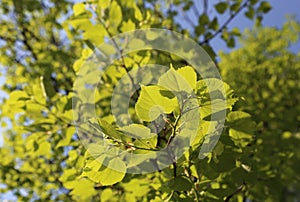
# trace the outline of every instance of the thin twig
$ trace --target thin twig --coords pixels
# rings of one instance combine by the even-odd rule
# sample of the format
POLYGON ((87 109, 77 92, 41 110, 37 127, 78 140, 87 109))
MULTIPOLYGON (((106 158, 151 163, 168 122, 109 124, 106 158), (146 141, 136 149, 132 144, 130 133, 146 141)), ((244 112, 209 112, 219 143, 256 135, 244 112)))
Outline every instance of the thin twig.
POLYGON ((177 174, 176 175, 177 171, 177 167, 176 162, 173 162, 173 174, 174 178, 175 178, 177 174))
POLYGON ((230 16, 220 28, 212 35, 204 40, 204 41, 198 43, 201 45, 206 44, 211 40, 214 38, 225 29, 228 25, 241 11, 242 10, 247 6, 250 0, 247 0, 247 1, 243 3, 239 9, 234 13, 230 15, 230 16))
POLYGON ((237 194, 242 191, 245 186, 244 182, 242 185, 237 188, 238 189, 233 192, 233 193, 226 197, 227 198, 223 201, 225 202, 229 202, 229 200, 237 194))
POLYGON ((203 10, 204 8, 203 13, 206 14, 207 14, 208 8, 208 4, 207 0, 203 0, 203 10))
POLYGON ((184 18, 192 27, 196 27, 196 26, 190 17, 188 15, 187 16, 185 12, 181 10, 181 13, 184 18))
POLYGON ((174 137, 175 137, 176 132, 176 128, 179 121, 181 117, 181 115, 179 115, 176 119, 174 125, 170 125, 172 126, 172 132, 168 140, 167 145, 169 145, 174 137))
POLYGON ((193 11, 195 16, 199 17, 200 15, 200 14, 197 8, 197 3, 196 0, 193 6, 192 5, 192 9, 193 11))
POLYGON ((33 49, 29 43, 28 44, 28 39, 25 32, 25 30, 22 26, 21 35, 23 36, 23 40, 22 41, 25 46, 26 47, 28 51, 30 51, 35 61, 39 60, 38 59, 37 56, 33 50, 33 49))
POLYGON ((131 81, 132 85, 138 96, 139 96, 139 94, 135 85, 134 80, 131 75, 130 76, 129 70, 126 65, 125 62, 125 60, 123 54, 123 50, 121 49, 120 48, 117 43, 113 36, 109 31, 109 29, 104 22, 100 19, 98 15, 97 14, 97 19, 104 28, 112 41, 115 47, 120 55, 121 59, 121 61, 122 65, 121 63, 122 68, 124 68, 128 76, 131 81))

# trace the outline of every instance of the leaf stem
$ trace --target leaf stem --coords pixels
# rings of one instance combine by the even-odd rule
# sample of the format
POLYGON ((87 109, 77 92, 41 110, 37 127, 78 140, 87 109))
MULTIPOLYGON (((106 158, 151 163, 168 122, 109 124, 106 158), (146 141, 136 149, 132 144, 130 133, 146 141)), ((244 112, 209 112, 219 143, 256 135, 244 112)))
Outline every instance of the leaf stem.
POLYGON ((172 125, 172 132, 168 140, 167 145, 169 145, 174 137, 175 137, 176 131, 176 127, 181 117, 181 115, 177 116, 177 117, 175 121, 174 125, 172 125))

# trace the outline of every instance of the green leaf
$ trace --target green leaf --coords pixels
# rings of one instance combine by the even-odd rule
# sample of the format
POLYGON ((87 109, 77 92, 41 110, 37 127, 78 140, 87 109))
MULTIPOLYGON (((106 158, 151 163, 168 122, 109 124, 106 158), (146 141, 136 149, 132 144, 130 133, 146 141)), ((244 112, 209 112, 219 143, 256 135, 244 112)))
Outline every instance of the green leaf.
POLYGON ((81 199, 88 199, 94 195, 96 194, 96 190, 94 188, 94 183, 92 181, 83 178, 83 179, 78 180, 74 181, 74 186, 70 194, 73 195, 80 196, 81 199))
POLYGON ((227 121, 230 128, 229 131, 229 135, 235 143, 235 144, 239 146, 244 147, 254 138, 253 134, 254 134, 256 123, 251 119, 251 115, 247 113, 239 111, 234 111, 236 112, 230 112, 227 117, 227 121))
POLYGON ((130 41, 128 45, 128 48, 132 50, 139 49, 139 47, 141 47, 145 46, 145 42, 142 40, 138 39, 134 39, 130 41))
MULTIPOLYGON (((90 50, 94 50, 94 46, 98 46, 102 44, 104 41, 104 37, 106 33, 105 29, 104 29, 103 25, 99 24, 94 25, 89 23, 84 26, 84 30, 83 37, 87 43, 88 47, 89 45, 90 50), (90 42, 91 44, 88 43, 90 42)), ((89 57, 93 52, 92 51, 91 54, 88 54, 89 57)), ((89 58, 84 56, 83 56, 83 58, 89 58)), ((83 52, 85 50, 84 48, 83 52)))
POLYGON ((142 86, 142 90, 135 107, 136 112, 140 119, 144 120, 145 121, 152 121, 156 119, 159 115, 166 113, 168 114, 174 111, 178 105, 177 99, 174 96, 170 91, 164 89, 164 88, 157 86, 142 86))
POLYGON ((215 7, 218 13, 223 14, 226 10, 228 7, 228 3, 226 2, 221 2, 217 4, 216 3, 215 7))
POLYGON ((260 3, 259 9, 258 7, 258 10, 263 12, 264 13, 268 13, 272 8, 272 7, 269 2, 263 1, 260 3))
POLYGON ((52 98, 56 93, 56 92, 51 82, 52 81, 50 81, 43 76, 41 76, 40 79, 41 86, 43 93, 44 97, 47 98, 47 97, 52 98))
POLYGON ((105 186, 111 185, 121 181, 124 177, 126 172, 126 166, 124 162, 118 157, 117 157, 110 160, 107 167, 101 164, 97 159, 89 162, 86 166, 85 168, 90 168, 88 169, 84 169, 84 172, 82 173, 82 177, 85 176, 97 183, 99 183, 105 186), (118 170, 111 169, 110 167, 114 168, 118 168, 118 170))
POLYGON ((106 55, 111 55, 116 53, 116 49, 113 45, 106 43, 105 44, 101 44, 101 47, 99 47, 99 50, 106 55))
POLYGON ((207 95, 216 91, 220 92, 221 95, 219 96, 217 95, 213 97, 216 98, 228 98, 232 95, 233 91, 228 84, 219 79, 213 78, 208 78, 210 79, 206 79, 197 81, 197 85, 196 90, 197 88, 197 94, 202 95, 202 96, 206 94, 207 95))
POLYGON ((134 15, 136 20, 141 21, 143 20, 143 16, 140 10, 135 3, 133 7, 134 9, 134 15))
POLYGON ((105 9, 108 8, 110 4, 110 0, 98 0, 98 5, 101 9, 105 9))
POLYGON ((238 99, 233 97, 233 90, 229 87, 230 86, 221 80, 213 78, 212 78, 210 79, 199 80, 197 83, 197 94, 199 97, 200 107, 200 111, 201 119, 204 119, 209 117, 210 115, 215 114, 215 118, 218 118, 217 113, 227 109, 231 109, 234 104, 238 99))
POLYGON ((203 14, 199 16, 199 24, 204 26, 204 25, 208 24, 210 20, 209 21, 209 17, 205 14, 203 14))
POLYGON ((258 1, 259 3, 259 0, 250 0, 250 4, 253 5, 257 4, 258 1))
POLYGON ((121 30, 122 32, 126 32, 135 30, 135 28, 136 28, 134 23, 130 20, 129 19, 126 23, 125 20, 122 24, 121 30))
POLYGON ((76 178, 77 174, 77 170, 76 172, 75 168, 72 168, 68 169, 64 169, 63 174, 60 176, 59 181, 61 181, 64 185, 64 187, 68 189, 72 189, 74 186, 75 185, 71 182, 76 178))
POLYGON ((157 32, 149 30, 149 31, 146 32, 146 38, 149 40, 154 40, 159 37, 159 34, 157 32))
POLYGON ((192 184, 187 177, 183 176, 178 176, 172 179, 168 182, 167 183, 168 186, 172 189, 176 191, 187 191, 191 190, 192 186, 192 184))
POLYGON ((118 27, 122 20, 122 12, 121 8, 117 2, 116 1, 112 1, 109 11, 109 16, 110 28, 115 29, 118 27))
POLYGON ((209 27, 210 29, 217 30, 219 27, 218 18, 216 17, 210 22, 209 27))
POLYGON ((215 99, 211 101, 205 101, 207 102, 200 103, 200 115, 201 119, 204 119, 215 113, 220 112, 224 110, 226 110, 226 101, 221 99, 215 99))
POLYGON ((85 13, 86 9, 85 11, 85 7, 84 3, 76 3, 76 5, 75 3, 73 7, 74 15, 75 16, 79 16, 81 14, 85 13))
POLYGON ((250 4, 253 5, 254 5, 260 1, 258 0, 250 0, 250 4))
POLYGON ((26 92, 25 91, 15 90, 17 91, 13 91, 11 94, 10 92, 9 101, 11 104, 19 102, 23 102, 29 99, 30 99, 26 92))
POLYGON ((239 28, 235 27, 231 30, 231 34, 235 35, 236 36, 241 36, 241 32, 240 32, 239 28))
POLYGON ((124 134, 116 129, 113 125, 110 124, 106 121, 102 119, 96 118, 98 119, 94 120, 91 119, 89 123, 96 131, 97 132, 98 130, 99 134, 100 134, 104 133, 106 136, 111 138, 119 142, 126 142, 128 141, 128 137, 124 134))
POLYGON ((158 85, 163 87, 173 92, 183 92, 190 93, 192 92, 196 82, 196 74, 192 68, 190 67, 185 67, 176 71, 173 69, 168 70, 168 71, 159 78, 158 85))
POLYGON ((177 74, 178 72, 190 85, 192 89, 195 89, 196 87, 197 74, 196 73, 192 67, 191 66, 187 66, 185 67, 180 68, 177 70, 177 74))
POLYGON ((128 135, 134 138, 142 139, 146 138, 150 138, 151 137, 150 134, 151 133, 150 129, 143 125, 139 124, 130 124, 132 125, 125 126, 120 129, 125 132, 128 135))
POLYGON ((68 146, 70 144, 71 140, 75 133, 75 128, 73 127, 68 127, 66 130, 64 139, 60 140, 56 146, 56 149, 63 146, 68 146))
POLYGON ((252 20, 254 18, 255 12, 254 8, 252 7, 248 7, 248 11, 246 13, 245 11, 245 16, 250 19, 252 20))
POLYGON ((205 45, 202 46, 204 49, 209 55, 212 59, 215 59, 216 58, 216 54, 214 50, 211 46, 205 44, 205 45))
POLYGON ((133 193, 135 197, 139 197, 146 196, 150 190, 150 185, 147 179, 148 178, 141 179, 143 178, 134 178, 136 179, 132 179, 128 182, 122 183, 122 185, 128 194, 129 193, 133 193))
POLYGON ((113 189, 108 188, 104 189, 101 193, 101 202, 109 202, 114 196, 114 192, 111 190, 113 189))
POLYGON ((118 167, 118 171, 108 168, 106 168, 103 170, 100 169, 100 171, 102 175, 99 179, 99 182, 103 185, 111 185, 121 181, 124 177, 126 172, 126 166, 124 162, 119 158, 114 158, 109 162, 108 167, 112 167, 114 168, 118 167))
POLYGON ((226 42, 227 46, 231 48, 235 47, 235 40, 233 36, 230 36, 228 40, 226 42))
POLYGON ((156 147, 157 141, 157 135, 153 133, 151 133, 150 129, 143 125, 139 124, 131 124, 131 125, 123 127, 120 129, 123 131, 128 135, 136 139, 134 142, 134 146, 141 148, 152 149, 156 147))
POLYGON ((236 2, 238 3, 233 3, 230 7, 230 11, 236 12, 240 7, 240 2, 236 2))
POLYGON ((150 138, 142 139, 136 139, 134 142, 134 146, 141 148, 150 149, 155 149, 157 145, 157 140, 158 138, 156 134, 152 133, 151 132, 151 136, 150 138))

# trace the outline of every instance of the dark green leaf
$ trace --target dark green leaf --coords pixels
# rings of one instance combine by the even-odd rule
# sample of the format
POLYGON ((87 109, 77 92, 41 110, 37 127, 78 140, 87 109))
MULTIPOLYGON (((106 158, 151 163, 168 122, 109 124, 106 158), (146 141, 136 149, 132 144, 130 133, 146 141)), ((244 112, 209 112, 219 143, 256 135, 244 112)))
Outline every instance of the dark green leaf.
POLYGON ((217 4, 216 3, 215 7, 218 13, 223 14, 226 10, 228 7, 228 3, 226 2, 221 2, 217 4))

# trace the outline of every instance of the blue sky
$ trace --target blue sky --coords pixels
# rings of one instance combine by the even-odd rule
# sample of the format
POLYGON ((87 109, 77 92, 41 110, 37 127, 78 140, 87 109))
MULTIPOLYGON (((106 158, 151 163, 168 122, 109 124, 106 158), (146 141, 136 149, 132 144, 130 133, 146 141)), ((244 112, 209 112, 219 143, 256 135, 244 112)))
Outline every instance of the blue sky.
MULTIPOLYGON (((263 23, 262 21, 263 26, 274 26, 280 28, 286 21, 286 16, 288 15, 292 15, 296 17, 297 21, 299 21, 300 23, 300 0, 269 0, 270 4, 272 5, 272 9, 268 14, 264 16, 263 23)), ((243 30, 246 28, 250 28, 253 26, 253 22, 243 16, 243 13, 241 13, 231 22, 229 27, 237 27, 243 30)), ((217 38, 212 41, 212 46, 217 50, 223 50, 227 51, 231 49, 225 48, 225 44, 221 39, 217 38)), ((298 43, 291 47, 291 50, 295 52, 299 52, 300 50, 300 44, 298 41, 298 43)))

